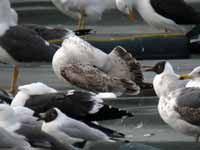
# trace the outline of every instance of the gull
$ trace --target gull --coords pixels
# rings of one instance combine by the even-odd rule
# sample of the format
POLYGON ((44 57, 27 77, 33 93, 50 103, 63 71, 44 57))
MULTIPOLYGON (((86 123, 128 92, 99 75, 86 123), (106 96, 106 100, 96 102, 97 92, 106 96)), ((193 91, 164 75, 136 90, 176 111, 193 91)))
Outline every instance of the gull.
MULTIPOLYGON (((14 65, 14 70, 10 90, 13 95, 16 91, 16 85, 17 79, 19 72, 19 66, 29 63, 30 64, 35 64, 40 63, 51 62, 53 56, 56 51, 60 46, 49 43, 51 42, 55 43, 57 41, 63 40, 68 33, 73 31, 68 31, 68 29, 64 30, 63 29, 55 28, 43 27, 35 25, 19 25, 17 21, 17 13, 11 8, 9 0, 1 0, 0 3, 0 62, 3 63, 10 64, 14 65)), ((81 34, 82 32, 80 31, 75 33, 81 34)))
POLYGON ((117 108, 104 104, 102 99, 97 95, 91 92, 70 90, 65 92, 60 92, 40 82, 35 82, 37 83, 26 84, 28 85, 19 86, 19 90, 15 97, 14 98, 11 103, 11 107, 22 106, 28 107, 29 108, 33 110, 37 113, 41 113, 46 111, 51 108, 56 107, 57 107, 63 112, 67 115, 74 118, 79 119, 90 121, 96 121, 114 119, 120 118, 124 116, 133 116, 133 114, 128 112, 125 110, 121 110, 117 108))
POLYGON ((70 83, 84 89, 98 93, 99 92, 113 92, 118 96, 122 94, 135 95, 139 94, 140 88, 144 89, 148 87, 152 87, 152 85, 144 82, 143 75, 141 69, 140 63, 128 52, 123 48, 119 46, 115 47, 108 55, 99 49, 93 46, 89 43, 78 37, 72 33, 63 41, 61 48, 60 47, 56 52, 53 57, 52 63, 53 69, 58 78, 66 83, 70 83))
POLYGON ((200 104, 199 99, 200 92, 199 88, 189 87, 187 88, 180 88, 173 91, 167 96, 163 96, 159 99, 158 110, 161 117, 166 123, 176 130, 184 134, 195 137, 195 141, 197 142, 199 141, 200 131, 200 127, 199 120, 200 122, 199 113, 200 104))
MULTIPOLYGON (((13 108, 6 104, 0 104, 0 127, 1 127, 12 133, 22 137, 33 146, 35 147, 48 148, 56 149, 62 148, 63 150, 71 147, 71 145, 66 144, 62 144, 54 138, 41 130, 42 124, 42 122, 38 122, 38 118, 37 118, 33 116, 34 112, 31 110, 27 108, 19 106, 13 108)), ((73 138, 68 138, 70 139, 65 139, 69 142, 76 142, 75 140, 73 141, 68 141, 72 139, 73 138)))
POLYGON ((25 137, 20 136, 9 131, 8 131, 5 129, 1 127, 0 128, 0 137, 1 135, 0 144, 0 149, 13 150, 33 150, 33 149, 29 143, 25 140, 25 137))
POLYGON ((146 71, 152 71, 156 73, 156 75, 153 80, 153 86, 157 96, 160 98, 162 96, 167 96, 170 92, 175 90, 177 89, 185 86, 186 82, 179 80, 179 75, 175 73, 173 68, 169 61, 161 61, 157 63, 152 67, 145 70, 146 71))
POLYGON ((80 121, 74 119, 67 116, 63 113, 57 108, 53 108, 44 113, 39 115, 40 116, 40 120, 44 120, 42 127, 42 130, 47 133, 53 136, 58 139, 66 139, 64 138, 66 134, 72 137, 91 141, 104 140, 109 140, 109 138, 106 134, 101 131, 94 128, 90 127, 84 123, 80 121))
POLYGON ((51 0, 56 7, 64 14, 73 18, 79 20, 78 25, 78 29, 84 29, 85 27, 85 22, 86 18, 96 21, 101 20, 102 16, 104 11, 111 9, 115 9, 116 8, 115 4, 115 0, 100 0, 102 1, 96 0, 51 0))
POLYGON ((119 10, 120 10, 125 13, 127 13, 132 12, 127 10, 134 8, 135 8, 146 22, 150 25, 154 27, 159 29, 163 29, 172 31, 176 31, 187 32, 195 25, 196 25, 200 24, 200 13, 198 12, 187 3, 183 0, 172 0, 174 1, 168 0, 116 0, 116 4, 119 10), (183 27, 183 25, 186 26, 187 24, 187 27, 183 27))
MULTIPOLYGON (((191 87, 190 88, 184 87, 185 85, 184 84, 179 82, 178 80, 183 79, 187 76, 176 75, 172 69, 171 65, 170 65, 164 61, 159 63, 151 70, 157 70, 157 73, 161 73, 154 77, 153 83, 155 91, 157 91, 159 99, 158 107, 158 111, 163 121, 176 130, 184 134, 188 135, 193 136, 196 138, 196 142, 198 142, 200 133, 199 119, 198 115, 199 113, 200 103, 199 101, 200 89, 191 87), (164 73, 163 71, 164 68, 164 73)), ((193 73, 194 75, 193 79, 194 77, 195 79, 195 73, 193 73)))

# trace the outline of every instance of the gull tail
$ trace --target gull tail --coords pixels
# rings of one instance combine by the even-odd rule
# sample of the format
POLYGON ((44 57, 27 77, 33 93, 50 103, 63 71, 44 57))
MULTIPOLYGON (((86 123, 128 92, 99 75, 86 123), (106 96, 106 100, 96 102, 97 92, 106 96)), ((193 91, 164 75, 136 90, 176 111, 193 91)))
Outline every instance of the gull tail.
POLYGON ((141 66, 140 64, 133 55, 133 52, 131 53, 127 51, 127 50, 120 46, 116 46, 109 55, 111 56, 114 61, 112 69, 113 68, 117 68, 110 71, 111 74, 116 74, 119 76, 117 77, 122 77, 127 76, 127 79, 129 79, 133 81, 142 89, 146 89, 154 87, 152 85, 152 84, 144 82, 144 79, 141 66), (119 71, 120 69, 120 73, 119 71))

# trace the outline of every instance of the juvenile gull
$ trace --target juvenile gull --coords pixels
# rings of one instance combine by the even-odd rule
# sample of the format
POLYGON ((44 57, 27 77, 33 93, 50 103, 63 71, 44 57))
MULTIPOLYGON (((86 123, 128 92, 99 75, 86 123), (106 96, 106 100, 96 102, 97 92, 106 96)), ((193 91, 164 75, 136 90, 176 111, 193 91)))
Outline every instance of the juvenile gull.
POLYGON ((96 48, 89 43, 71 33, 64 41, 61 48, 57 50, 54 56, 52 61, 53 69, 58 78, 62 80, 67 83, 70 83, 87 90, 93 91, 97 93, 100 92, 113 92, 118 95, 124 94, 135 95, 140 92, 140 87, 143 88, 151 87, 151 84, 144 83, 143 75, 141 69, 140 63, 128 52, 123 48, 119 46, 115 47, 108 55, 99 49, 96 48))

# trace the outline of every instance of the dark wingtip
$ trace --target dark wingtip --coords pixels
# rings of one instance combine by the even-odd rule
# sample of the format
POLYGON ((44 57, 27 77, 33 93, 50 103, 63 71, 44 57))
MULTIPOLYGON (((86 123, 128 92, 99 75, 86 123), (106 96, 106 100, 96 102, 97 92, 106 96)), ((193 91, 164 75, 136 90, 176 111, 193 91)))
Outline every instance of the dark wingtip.
POLYGON ((77 29, 79 30, 74 30, 74 32, 77 36, 81 36, 91 34, 91 31, 93 31, 93 29, 77 29))

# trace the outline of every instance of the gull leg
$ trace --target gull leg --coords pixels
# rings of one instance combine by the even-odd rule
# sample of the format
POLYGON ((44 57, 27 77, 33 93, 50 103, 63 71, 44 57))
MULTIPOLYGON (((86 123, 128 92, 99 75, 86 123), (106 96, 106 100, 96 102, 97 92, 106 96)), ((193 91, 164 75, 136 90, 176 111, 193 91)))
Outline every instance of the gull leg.
POLYGON ((19 66, 16 65, 14 68, 14 70, 12 75, 12 79, 10 89, 10 93, 12 93, 14 95, 16 92, 17 87, 16 89, 17 85, 17 80, 19 72, 19 66))
POLYGON ((78 23, 77 30, 80 30, 81 28, 82 16, 78 19, 78 23))
POLYGON ((197 142, 198 144, 199 140, 200 135, 196 135, 195 140, 196 144, 197 142))
POLYGON ((86 15, 82 14, 82 18, 81 29, 85 29, 85 16, 86 15))
POLYGON ((81 13, 81 15, 78 21, 78 30, 86 28, 85 27, 85 17, 84 13, 85 15, 84 10, 82 10, 81 13))

